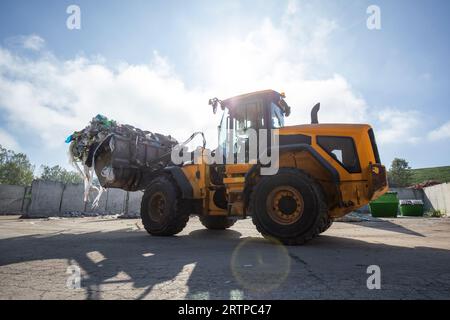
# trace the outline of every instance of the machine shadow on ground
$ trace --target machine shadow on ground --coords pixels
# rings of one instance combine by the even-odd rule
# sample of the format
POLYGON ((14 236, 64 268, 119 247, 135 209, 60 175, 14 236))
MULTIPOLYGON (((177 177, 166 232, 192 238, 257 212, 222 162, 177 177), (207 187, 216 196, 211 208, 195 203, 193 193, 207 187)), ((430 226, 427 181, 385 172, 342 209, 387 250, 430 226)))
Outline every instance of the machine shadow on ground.
POLYGON ((385 220, 378 218, 371 218, 371 220, 369 221, 353 222, 342 222, 344 223, 359 224, 365 227, 372 228, 380 230, 395 232, 419 237, 424 237, 426 236, 422 234, 407 228, 401 225, 385 220))
MULTIPOLYGON (((31 235, 0 240, 0 266, 39 260, 65 259, 80 266, 83 271, 82 284, 86 299, 102 299, 105 285, 110 285, 119 273, 126 273, 128 280, 118 280, 116 285, 127 284, 142 290, 135 290, 136 294, 128 298, 142 299, 155 296, 152 290, 186 273, 180 284, 188 288, 184 297, 194 299, 243 299, 358 298, 447 298, 450 287, 450 250, 421 247, 411 248, 344 238, 324 234, 307 245, 298 247, 287 247, 271 243, 261 238, 244 238, 241 233, 233 230, 220 231, 202 230, 193 231, 189 234, 172 237, 152 237, 142 230, 123 229, 114 231, 71 234, 31 235), (368 290, 366 286, 367 276, 366 267, 374 264, 379 265, 383 273, 383 290, 368 290), (104 258, 96 263, 88 255, 92 252, 99 252, 104 258), (188 265, 193 266, 186 271, 188 265)), ((180 298, 175 290, 171 298, 180 298)), ((161 294, 159 298, 169 298, 161 294)), ((162 286, 160 290, 164 291, 166 287, 162 286)))

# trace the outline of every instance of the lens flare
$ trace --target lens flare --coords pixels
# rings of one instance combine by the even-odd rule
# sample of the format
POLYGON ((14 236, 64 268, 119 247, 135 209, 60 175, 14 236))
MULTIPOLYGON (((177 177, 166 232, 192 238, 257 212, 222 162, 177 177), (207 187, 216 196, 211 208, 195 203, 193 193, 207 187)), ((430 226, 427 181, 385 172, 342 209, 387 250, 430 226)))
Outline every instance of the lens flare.
POLYGON ((279 287, 285 280, 290 273, 291 261, 287 249, 279 241, 273 240, 271 244, 268 240, 253 238, 249 238, 242 241, 234 250, 231 259, 231 270, 233 275, 236 280, 243 288, 256 293, 267 293, 279 287))

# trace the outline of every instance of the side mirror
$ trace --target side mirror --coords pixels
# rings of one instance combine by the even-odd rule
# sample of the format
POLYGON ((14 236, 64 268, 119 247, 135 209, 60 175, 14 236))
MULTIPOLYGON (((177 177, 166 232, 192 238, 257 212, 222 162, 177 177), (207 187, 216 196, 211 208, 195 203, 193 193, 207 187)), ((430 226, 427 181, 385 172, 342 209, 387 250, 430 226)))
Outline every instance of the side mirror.
POLYGON ((222 111, 224 108, 224 106, 222 106, 222 101, 215 97, 216 98, 209 99, 208 104, 212 106, 213 108, 213 113, 216 114, 218 105, 221 105, 222 111))
POLYGON ((216 114, 217 110, 217 98, 212 98, 214 99, 209 99, 208 104, 212 106, 213 110, 213 113, 216 114))

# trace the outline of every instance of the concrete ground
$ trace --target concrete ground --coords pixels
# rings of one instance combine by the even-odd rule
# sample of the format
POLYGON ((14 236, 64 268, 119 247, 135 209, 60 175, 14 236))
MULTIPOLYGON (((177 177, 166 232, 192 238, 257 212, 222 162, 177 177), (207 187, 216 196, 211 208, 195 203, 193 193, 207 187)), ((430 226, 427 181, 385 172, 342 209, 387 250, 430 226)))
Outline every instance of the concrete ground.
POLYGON ((237 222, 232 229, 225 231, 210 231, 203 228, 197 218, 192 218, 184 231, 176 237, 162 238, 148 236, 138 219, 131 220, 107 218, 64 218, 28 220, 13 216, 0 216, 0 299, 255 299, 450 299, 450 219, 403 218, 353 223, 337 222, 323 235, 304 246, 288 247, 269 243, 261 238, 249 219, 237 222), (366 283, 368 265, 379 265, 381 272, 381 290, 368 290, 366 283), (76 288, 76 270, 81 272, 80 288, 76 288))

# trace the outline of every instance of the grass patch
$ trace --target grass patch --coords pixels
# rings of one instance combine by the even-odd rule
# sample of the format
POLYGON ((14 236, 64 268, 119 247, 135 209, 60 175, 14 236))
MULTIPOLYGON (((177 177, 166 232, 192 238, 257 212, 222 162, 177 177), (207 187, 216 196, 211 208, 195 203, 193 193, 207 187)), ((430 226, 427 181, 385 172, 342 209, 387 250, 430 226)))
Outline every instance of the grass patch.
POLYGON ((411 184, 416 184, 421 183, 428 180, 435 180, 439 181, 443 183, 446 182, 450 182, 450 166, 446 166, 442 167, 427 168, 415 169, 411 169, 412 174, 411 179, 411 184))

